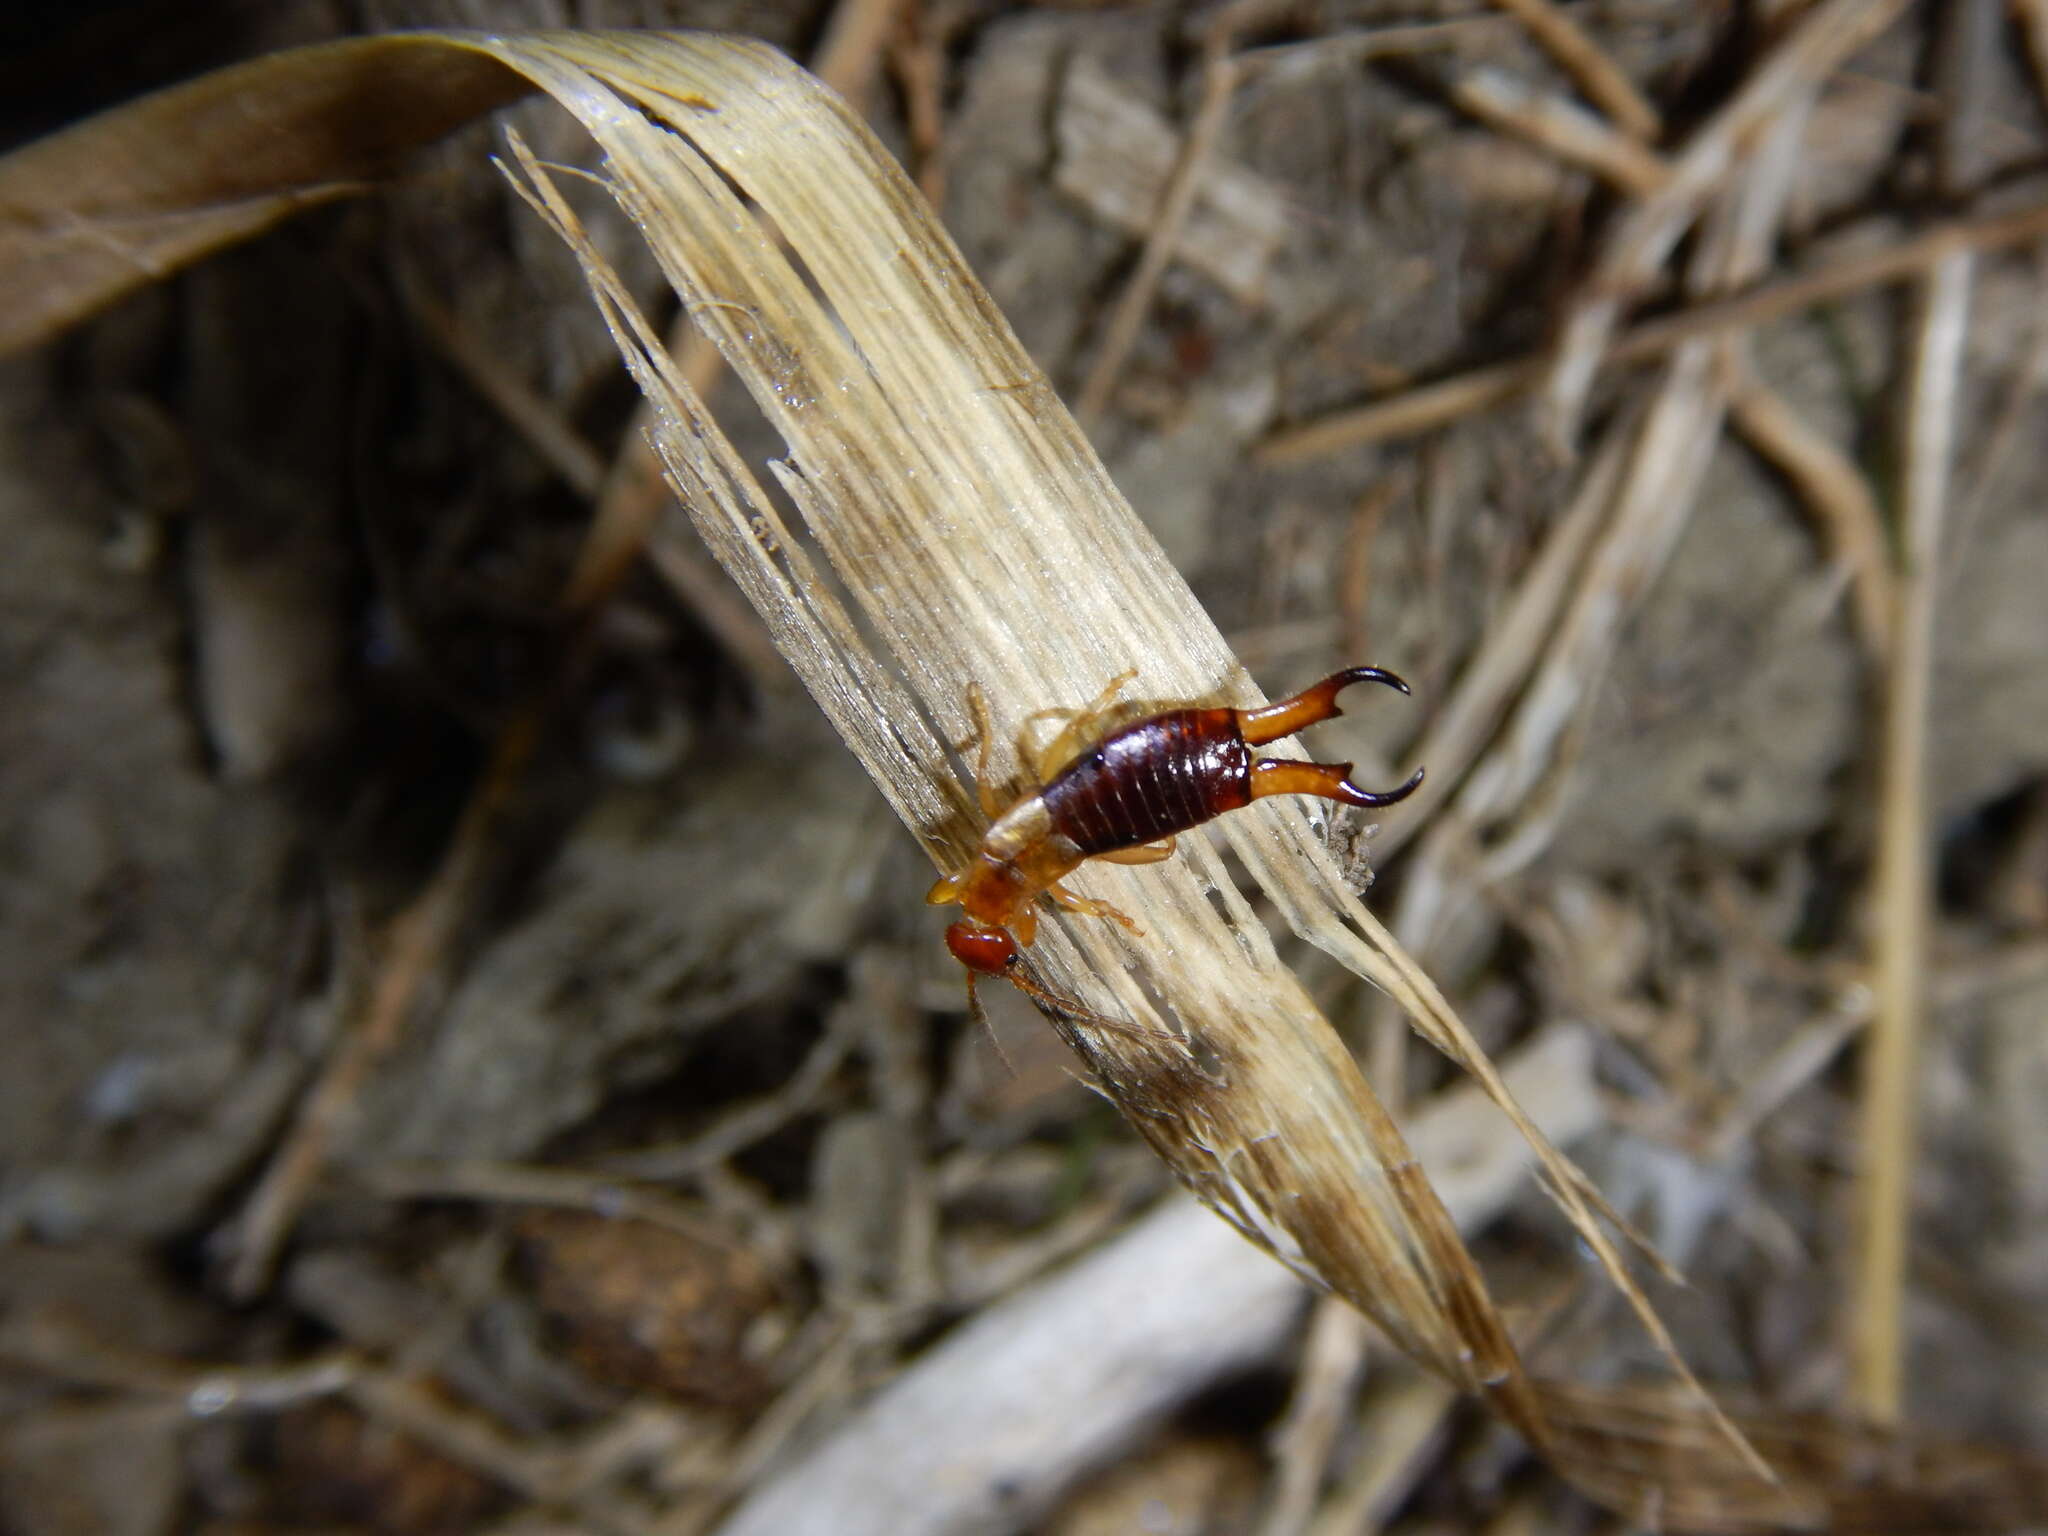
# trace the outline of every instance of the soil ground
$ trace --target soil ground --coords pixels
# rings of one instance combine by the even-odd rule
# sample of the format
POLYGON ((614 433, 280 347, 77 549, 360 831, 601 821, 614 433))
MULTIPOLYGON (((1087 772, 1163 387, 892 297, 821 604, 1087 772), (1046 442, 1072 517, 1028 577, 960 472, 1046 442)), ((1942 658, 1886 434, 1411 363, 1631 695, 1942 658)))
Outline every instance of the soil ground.
MULTIPOLYGON (((837 1337, 850 1339, 803 1422, 824 1425, 921 1346, 1144 1207, 1167 1181, 1019 1002, 997 998, 994 1045, 966 1021, 915 849, 815 713, 732 627, 642 569, 580 642, 550 619, 588 508, 423 336, 407 285, 422 285, 608 458, 633 403, 571 261, 506 193, 479 125, 372 200, 320 212, 138 296, 0 375, 0 1530, 697 1529, 753 1475, 747 1440, 837 1337), (322 1176, 259 1275, 233 1283, 251 1202, 476 790, 503 723, 535 696, 554 697, 544 735, 397 1039, 348 1099, 322 1176), (200 1415, 165 1387, 230 1368, 273 1383, 276 1412, 200 1415), (390 1367, 383 1397, 290 1377, 338 1358, 390 1367), (546 1480, 571 1454, 648 1434, 566 1497, 546 1480), (621 1178, 655 1203, 610 1220, 621 1178)), ((1847 1411, 1860 1020, 1869 1012, 1885 669, 1857 631, 1852 583, 1795 485, 1734 428, 1718 434, 1667 558, 1635 589, 1548 798, 1541 855, 1493 879, 1423 956, 1492 1049, 1567 1017, 1594 1030, 1613 1121, 1582 1160, 1694 1283, 1662 1297, 1701 1372, 1794 1410, 1847 1411)), ((1236 91, 1206 174, 1240 187, 1212 259, 1171 262, 1094 435, 1115 477, 1272 692, 1367 659, 1408 676, 1423 711, 1377 710, 1325 738, 1390 763, 1468 666, 1552 531, 1575 482, 1522 402, 1278 467, 1257 458, 1274 431, 1416 382, 1541 349, 1627 209, 1627 193, 1456 105, 1453 85, 1484 64, 1569 94, 1558 65, 1508 22, 1438 51, 1360 63, 1306 46, 1350 29, 1472 10, 1362 6, 1340 17, 1275 11, 1249 41, 1303 48, 1236 91)), ((2048 1456, 2048 657, 2044 270, 2025 249, 1985 255, 1971 291, 1925 734, 1936 880, 1904 1351, 1914 1425, 2048 1456)), ((1109 210, 1119 168, 1079 121, 1102 94, 1177 132, 1200 68, 1178 11, 912 6, 869 105, 1035 357, 1073 399, 1143 238, 1109 210)), ((1802 140, 1777 252, 1788 266, 1832 238, 1881 245, 1954 213, 2042 200, 2042 83, 2004 19, 1961 89, 1936 69, 1960 5, 1899 20, 1822 88, 1802 140), (1942 128, 1968 106, 1978 152, 1966 186, 1944 184, 1942 128)), ((1270 1436, 1297 1367, 1291 1352, 1200 1400, 1062 1506, 1046 1530, 1253 1531, 1270 1513, 1270 1436)), ((1753 370, 1860 470, 1889 529, 1898 519, 1912 293, 1875 286, 1754 331, 1753 370)), ((345 29, 336 6, 114 6, 33 40, 47 77, 17 108, 16 140, 164 78, 345 29)), ((1568 7, 1661 111, 1677 146, 1753 66, 1761 23, 1743 11, 1654 1, 1568 7)), ((1478 1247, 1509 1306, 1558 1313, 1543 1348, 1589 1379, 1651 1369, 1534 1191, 1478 1247)), ((1600 1529, 1605 1516, 1455 1413, 1377 1519, 1411 1531, 1479 1529, 1509 1491, 1548 1529, 1600 1529)), ((348 24, 737 26, 806 57, 826 19, 807 6, 385 4, 348 24)), ((1625 422, 1649 374, 1616 366, 1593 392, 1588 440, 1625 422)), ((590 161, 552 107, 510 113, 546 157, 590 161)), ((1330 976, 1329 1010, 1368 1048, 1370 1003, 1330 976)), ((1381 859, 1374 904, 1394 910, 1408 850, 1381 859)), ((1443 1086, 1441 1064, 1409 1051, 1410 1100, 1443 1086)), ((652 271, 619 224, 613 247, 652 302, 652 271)), ((1362 1432, 1334 1447, 1333 1483, 1371 1448, 1362 1432)))

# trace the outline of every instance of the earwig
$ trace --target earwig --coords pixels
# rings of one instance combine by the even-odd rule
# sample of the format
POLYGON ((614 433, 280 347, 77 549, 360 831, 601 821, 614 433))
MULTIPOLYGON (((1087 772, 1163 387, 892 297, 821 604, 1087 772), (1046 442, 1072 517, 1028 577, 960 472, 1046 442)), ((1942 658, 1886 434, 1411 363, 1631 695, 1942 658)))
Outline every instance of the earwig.
POLYGON ((1063 888, 1062 880, 1089 859, 1143 865, 1170 858, 1178 835, 1257 799, 1280 794, 1311 795, 1363 808, 1390 805, 1410 795, 1424 779, 1421 768, 1393 791, 1371 792, 1351 783, 1352 766, 1255 756, 1251 750, 1343 713, 1336 696, 1354 683, 1377 682, 1408 694, 1404 680, 1381 668, 1361 666, 1338 672, 1291 698, 1250 710, 1184 707, 1142 718, 1082 744, 1135 672, 1123 673, 1040 752, 1021 752, 1039 786, 1001 812, 987 780, 990 722, 978 691, 970 695, 980 735, 977 775, 982 806, 992 820, 975 855, 963 869, 936 882, 926 896, 930 905, 960 904, 965 916, 946 930, 947 949, 967 970, 971 1001, 976 976, 1003 976, 1058 1013, 1106 1022, 1022 977, 1016 967, 1037 934, 1036 899, 1047 896, 1062 908, 1115 921, 1138 934, 1136 922, 1113 906, 1063 888))

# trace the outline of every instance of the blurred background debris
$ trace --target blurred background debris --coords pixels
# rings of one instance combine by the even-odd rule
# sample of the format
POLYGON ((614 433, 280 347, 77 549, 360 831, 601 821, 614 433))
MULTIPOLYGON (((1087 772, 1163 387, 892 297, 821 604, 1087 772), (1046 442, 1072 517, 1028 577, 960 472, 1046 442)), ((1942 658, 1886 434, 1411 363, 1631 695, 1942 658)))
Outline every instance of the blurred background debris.
MULTIPOLYGON (((661 517, 629 387, 571 256, 505 188, 483 123, 424 153, 375 197, 314 211, 0 365, 0 1333, 0 1529, 45 1532, 858 1530, 863 1485, 903 1498, 877 1529, 1307 1533, 1621 1528, 1494 1426, 1192 1206, 1020 999, 991 997, 992 1035, 969 1027, 917 854, 714 568, 661 517)), ((1429 788, 1357 845, 1359 877, 1551 1128, 1692 1282, 1655 1293, 1689 1360, 1810 1453, 1823 1416, 1843 1473, 1927 1495, 1837 1504, 1839 1530, 2043 1522, 2028 1458, 2048 1457, 2048 1136, 2048 535, 2031 490, 2048 472, 2048 4, 1606 3, 1006 7, 972 0, 107 3, 17 6, 0 25, 0 132, 9 148, 153 87, 289 45, 402 26, 742 28, 824 69, 904 158, 1035 357, 1086 419, 1115 477, 1269 688, 1365 659, 1407 675, 1425 709, 1328 726, 1329 755, 1430 766, 1429 788), (1906 1425, 1934 1448, 1870 1450, 1851 1422, 1906 1425)), ((1347 972, 1293 956, 1413 1135, 1531 1356, 1610 1391, 1582 1405, 1626 1456, 1668 1456, 1648 1352, 1524 1172, 1520 1148, 1347 972)), ((592 229, 655 314, 667 301, 625 216, 591 203, 592 229)), ((595 153, 556 107, 503 112, 548 161, 590 167, 595 153)))

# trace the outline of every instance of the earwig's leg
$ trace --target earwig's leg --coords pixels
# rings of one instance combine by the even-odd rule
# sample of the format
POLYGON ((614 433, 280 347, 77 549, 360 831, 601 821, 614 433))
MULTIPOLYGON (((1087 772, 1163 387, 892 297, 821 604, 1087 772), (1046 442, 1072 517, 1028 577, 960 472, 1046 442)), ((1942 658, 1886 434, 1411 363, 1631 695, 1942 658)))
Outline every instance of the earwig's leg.
POLYGON ((1342 714, 1336 695, 1353 684, 1367 681, 1378 682, 1408 694, 1408 685, 1396 675, 1381 668, 1362 666, 1337 673, 1285 700, 1250 710, 1234 712, 1245 743, 1255 746, 1290 736, 1310 725, 1342 714))
POLYGON ((1351 763, 1333 765, 1270 758, 1254 761, 1251 773, 1251 795, 1254 799, 1283 794, 1302 794, 1316 796, 1355 806, 1375 807, 1393 804, 1411 794, 1423 782, 1424 772, 1419 768, 1402 786, 1387 792, 1370 792, 1350 782, 1351 763))
POLYGON ((1093 701, 1079 711, 1047 710, 1027 717, 1027 721, 1071 713, 1067 725, 1042 748, 1033 751, 1020 739, 1020 757, 1029 763, 1040 784, 1048 782, 1083 750, 1095 725, 1110 709, 1119 694, 1139 674, 1135 667, 1117 675, 1093 701))
POLYGON ((978 683, 970 682, 967 693, 968 708, 974 723, 974 735, 955 745, 955 750, 964 753, 971 742, 976 747, 975 776, 977 800, 985 816, 994 821, 1002 808, 994 787, 990 782, 988 758, 993 734, 993 725, 986 697, 978 683))
POLYGON ((1056 883, 1047 888, 1045 894, 1063 909, 1085 915, 1102 918, 1120 923, 1135 936, 1143 936, 1143 931, 1132 918, 1107 902, 1073 893, 1056 883))
POLYGON ((1100 861, 1125 865, 1148 865, 1166 860, 1174 854, 1177 837, 1168 837, 1162 841, 1095 855, 1100 861))
POLYGON ((1021 770, 1033 788, 1042 787, 1057 770, 1056 764, 1048 774, 1044 751, 1031 744, 1032 725, 1041 720, 1050 719, 1071 720, 1079 712, 1069 709, 1057 707, 1035 711, 1023 718, 1015 738, 1015 749, 1021 770))

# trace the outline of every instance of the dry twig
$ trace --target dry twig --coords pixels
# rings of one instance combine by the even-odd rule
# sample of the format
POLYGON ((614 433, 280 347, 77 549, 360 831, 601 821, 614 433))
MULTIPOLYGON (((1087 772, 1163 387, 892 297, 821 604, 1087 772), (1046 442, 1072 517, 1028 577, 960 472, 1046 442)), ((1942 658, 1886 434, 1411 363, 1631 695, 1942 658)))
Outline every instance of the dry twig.
POLYGON ((817 76, 850 102, 858 105, 866 102, 886 56, 890 39, 898 28, 907 7, 906 0, 839 0, 811 65, 817 76))
POLYGON ((1782 395, 1768 386, 1745 363, 1731 363, 1739 374, 1729 401, 1733 423, 1755 449, 1790 481, 1809 510, 1817 517, 1829 556, 1849 573, 1856 633, 1868 656, 1881 663, 1885 655, 1891 626, 1892 574, 1882 515, 1867 477, 1832 439, 1815 430, 1782 395))
POLYGON ((1858 1182, 1859 1244, 1852 1312, 1851 1354, 1858 1405, 1877 1423, 1897 1421, 1904 1391, 1900 1358, 1918 1081, 1918 1039, 1926 995, 1927 928, 1931 898, 1926 770, 1926 736, 1941 535, 1954 451, 1958 389, 1973 266, 1972 255, 1959 251, 1936 266, 1929 279, 1917 342, 1905 433, 1904 524, 1886 698, 1877 871, 1874 976, 1876 1013, 1869 1036, 1861 1114, 1862 1165, 1858 1182))
POLYGON ((1278 1468, 1258 1536, 1299 1536, 1306 1528, 1366 1361, 1369 1333, 1364 1317, 1341 1301, 1326 1297, 1315 1303, 1295 1379, 1294 1394, 1272 1440, 1278 1468))
POLYGON ((1100 351, 1079 393, 1075 411, 1084 424, 1098 419, 1117 382, 1194 203, 1203 167, 1223 124, 1238 78, 1238 66, 1229 51, 1234 36, 1228 28, 1217 24, 1205 36, 1198 100, 1138 263, 1111 314, 1100 351))
POLYGON ((1572 18, 1549 0, 1494 0, 1502 10, 1511 14, 1578 84, 1590 100, 1617 122, 1622 131, 1641 141, 1655 140, 1661 130, 1661 115, 1635 87, 1626 74, 1572 18))
POLYGON ((1583 283, 1581 295, 1565 319, 1543 388, 1544 436, 1561 451, 1574 439, 1583 405, 1624 305, 1643 292, 1704 208, 1757 149, 1759 136, 1775 128, 1793 102, 1809 98, 1847 55, 1890 23, 1904 0, 1821 0, 1803 14, 1723 107, 1704 123, 1671 159, 1670 181, 1622 215, 1583 283))
POLYGON ((1381 1528, 1428 1467, 1430 1454, 1441 1441, 1455 1398, 1440 1382, 1416 1372, 1402 1369, 1394 1379, 1368 1393, 1357 1412, 1367 1437, 1360 1455, 1310 1527, 1311 1536, 1365 1536, 1381 1528))
POLYGON ((1661 157, 1635 137, 1616 130, 1611 124, 1561 95, 1540 91, 1496 68, 1481 67, 1459 78, 1451 88, 1452 99, 1475 118, 1501 131, 1527 140, 1568 162, 1591 171, 1628 195, 1642 197, 1659 190, 1671 177, 1661 157))
MULTIPOLYGON (((1606 350, 1608 365, 1656 358, 1693 338, 1757 327, 1856 292, 1919 276, 1957 249, 1987 252, 2048 237, 2048 206, 2036 205, 2011 212, 1954 219, 1879 250, 1842 257, 1808 273, 1700 303, 1630 329, 1606 350)), ((1478 369, 1273 434, 1254 452, 1256 462, 1272 465, 1291 464, 1364 445, 1433 430, 1522 393, 1540 383, 1543 359, 1529 357, 1478 369)))

